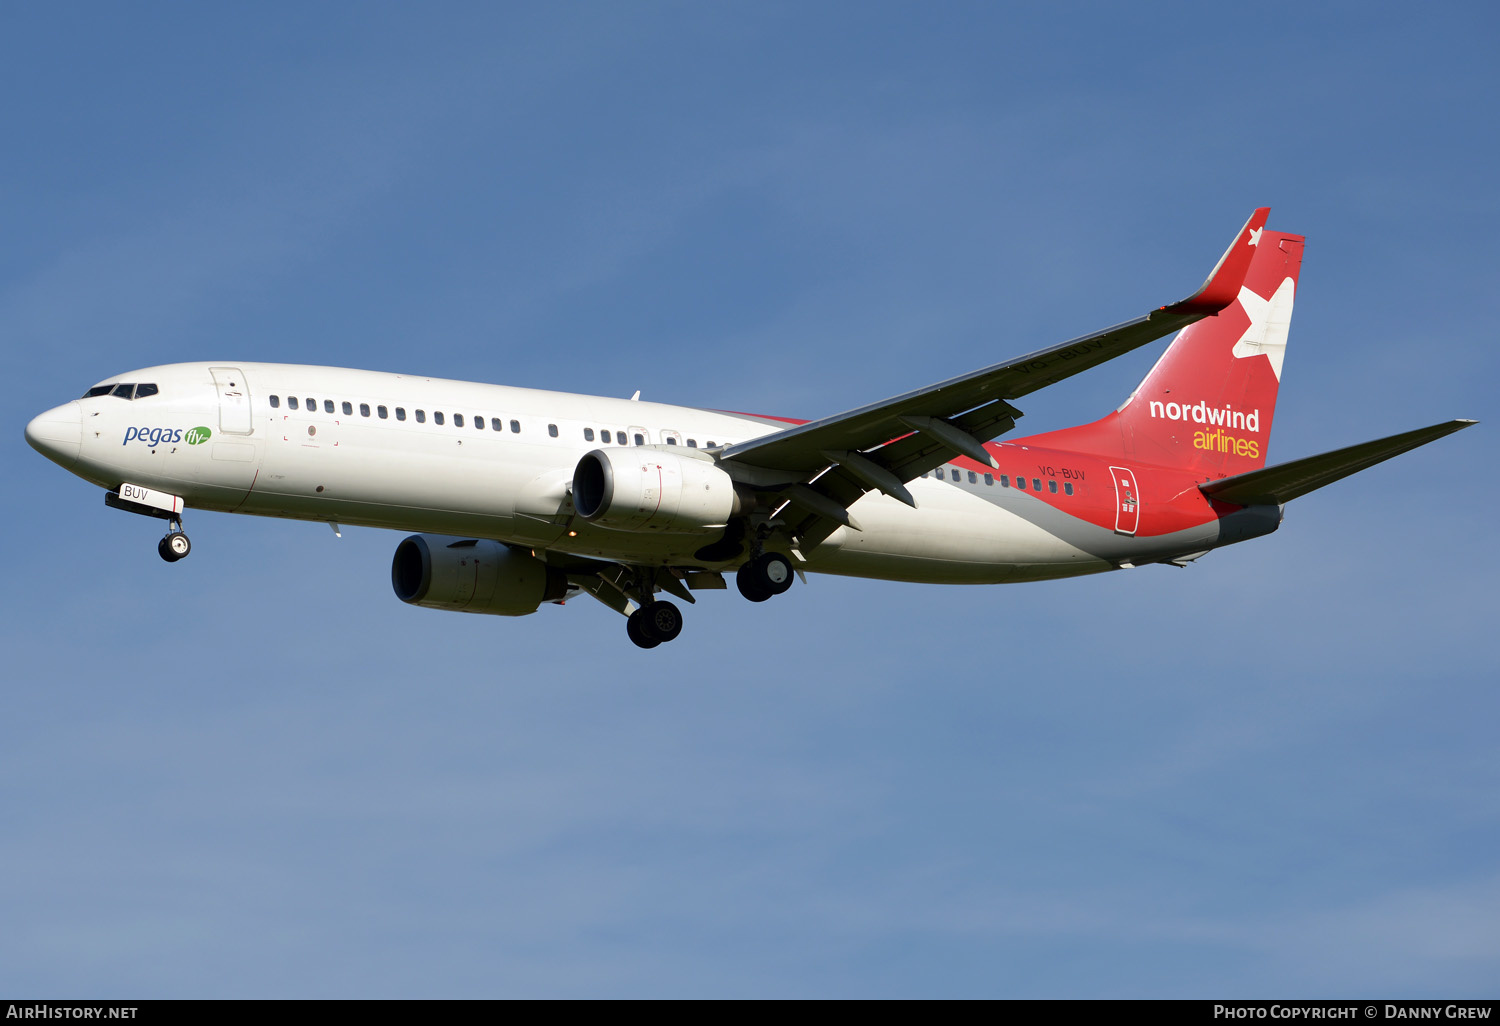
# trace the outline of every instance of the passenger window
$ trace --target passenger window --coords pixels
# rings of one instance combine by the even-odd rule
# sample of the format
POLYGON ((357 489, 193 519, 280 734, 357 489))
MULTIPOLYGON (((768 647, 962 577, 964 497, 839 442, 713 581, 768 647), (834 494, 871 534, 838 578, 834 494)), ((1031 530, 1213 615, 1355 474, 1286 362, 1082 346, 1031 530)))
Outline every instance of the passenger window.
POLYGON ((677 445, 677 440, 674 436, 668 435, 665 440, 667 445, 677 445))
POLYGON ((627 444, 627 439, 625 431, 618 431, 616 434, 616 438, 617 444, 623 446, 627 444))
POLYGON ((520 433, 521 429, 521 426, 518 420, 512 419, 510 422, 510 429, 512 433, 520 433))
POLYGON ((455 413, 453 419, 455 427, 464 427, 464 416, 460 413, 455 413))
POLYGON ((967 473, 968 479, 969 484, 977 484, 977 476, 976 472, 970 471, 967 473))
POLYGON ((399 421, 406 421, 406 412, 404 408, 400 407, 395 408, 396 419, 399 421))
POLYGON ((425 423, 426 419, 426 415, 425 410, 417 409, 415 412, 415 419, 417 423, 425 423))
POLYGON ((134 388, 134 384, 128 383, 123 383, 115 386, 111 393, 113 396, 123 398, 128 400, 132 398, 134 388))
POLYGON ((272 409, 280 408, 280 399, 278 395, 269 395, 269 403, 272 409))
POLYGON ((697 448, 697 443, 695 439, 689 438, 687 441, 687 446, 693 448, 697 448))
POLYGON ((1049 492, 1054 494, 1058 492, 1058 482, 1054 479, 1049 479, 1048 484, 1049 492))
POLYGON ((347 416, 353 414, 353 407, 351 402, 343 400, 342 407, 343 414, 347 416))
POLYGON ((987 472, 984 476, 984 481, 987 486, 993 486, 994 482, 994 476, 987 472))
POLYGON ((308 397, 305 401, 305 409, 309 412, 316 412, 317 408, 316 400, 308 397))
POLYGON ((1040 479, 1034 478, 1032 480, 1032 484, 1033 490, 1037 491, 1041 491, 1041 483, 1040 479))
POLYGON ((638 433, 634 435, 634 445, 640 446, 645 444, 644 435, 638 433))
POLYGON ((960 481, 960 471, 954 467, 951 472, 952 481, 956 482, 960 481))
POLYGON ((371 409, 369 403, 360 403, 360 416, 367 418, 371 415, 371 409))
POLYGON ((474 425, 477 430, 484 430, 485 426, 485 418, 481 415, 475 415, 473 418, 474 425))
POLYGON ((1024 478, 1018 476, 1016 479, 1016 487, 1021 490, 1026 490, 1026 482, 1024 478))
POLYGON ((335 411, 335 404, 333 400, 329 399, 324 399, 324 412, 328 414, 333 414, 335 411))
POLYGON ((135 399, 158 394, 158 388, 156 384, 150 383, 137 384, 135 392, 135 399))
POLYGON ((501 419, 497 417, 491 418, 491 429, 496 432, 500 432, 503 431, 503 425, 501 419))
POLYGON ((705 444, 707 448, 712 449, 717 447, 717 443, 712 440, 708 440, 705 444))
POLYGON ((1072 496, 1074 493, 1074 485, 1070 482, 1066 482, 1064 485, 1064 491, 1065 495, 1072 496))
POLYGON ((592 442, 595 438, 594 431, 591 427, 585 427, 583 430, 583 434, 586 441, 592 442))
POLYGON ((378 419, 387 419, 388 415, 387 407, 383 405, 379 405, 376 407, 378 419))
POLYGON ((444 413, 440 411, 436 411, 433 416, 435 424, 440 426, 444 424, 444 413))
POLYGON ((999 481, 1002 488, 1009 488, 1009 480, 1008 475, 1000 475, 999 481))
POLYGON ((293 396, 289 396, 287 401, 289 409, 295 410, 299 409, 299 401, 297 397, 293 396))
POLYGON ((555 438, 559 436, 559 431, 557 425, 554 423, 548 423, 548 432, 549 436, 555 438))

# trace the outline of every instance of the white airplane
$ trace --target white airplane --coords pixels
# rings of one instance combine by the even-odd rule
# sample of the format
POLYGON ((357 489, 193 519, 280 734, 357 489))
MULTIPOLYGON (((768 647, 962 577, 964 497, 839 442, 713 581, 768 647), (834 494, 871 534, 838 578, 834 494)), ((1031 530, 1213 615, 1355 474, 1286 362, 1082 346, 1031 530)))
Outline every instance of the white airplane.
POLYGON ((624 615, 631 641, 646 649, 678 637, 683 616, 662 591, 691 604, 696 591, 725 588, 729 570, 745 598, 760 602, 787 590, 801 571, 919 582, 977 584, 1051 579, 1156 563, 1184 565, 1217 547, 1272 533, 1290 499, 1475 422, 1456 420, 1269 468, 1265 461, 1302 251, 1301 237, 1267 231, 1265 208, 1255 211, 1198 293, 1125 323, 867 406, 809 422, 653 403, 361 370, 227 361, 158 366, 111 377, 27 424, 27 441, 49 459, 106 490, 107 505, 168 521, 158 552, 170 562, 190 553, 181 518, 188 508, 417 531, 396 546, 391 579, 400 600, 427 607, 516 617, 584 591, 624 615), (1022 414, 1010 401, 1183 328, 1130 399, 1101 421, 996 444, 1022 414))

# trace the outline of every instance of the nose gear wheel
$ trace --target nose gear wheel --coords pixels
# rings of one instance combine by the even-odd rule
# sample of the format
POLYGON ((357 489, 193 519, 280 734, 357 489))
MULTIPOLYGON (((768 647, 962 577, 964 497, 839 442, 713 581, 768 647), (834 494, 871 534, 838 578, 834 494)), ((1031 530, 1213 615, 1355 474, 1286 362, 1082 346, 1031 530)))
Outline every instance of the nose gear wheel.
POLYGON ((179 530, 174 530, 161 539, 158 545, 158 553, 164 561, 175 562, 186 557, 191 552, 191 544, 186 534, 179 530))

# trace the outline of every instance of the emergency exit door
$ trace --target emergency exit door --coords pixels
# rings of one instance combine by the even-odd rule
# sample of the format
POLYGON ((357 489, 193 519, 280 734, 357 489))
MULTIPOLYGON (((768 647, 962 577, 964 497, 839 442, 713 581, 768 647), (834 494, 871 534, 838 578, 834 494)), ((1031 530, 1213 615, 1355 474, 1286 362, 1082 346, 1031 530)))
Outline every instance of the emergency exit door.
POLYGON ((1110 467, 1116 499, 1116 522, 1114 530, 1118 533, 1133 536, 1137 530, 1139 519, 1139 492, 1133 471, 1127 468, 1110 467))

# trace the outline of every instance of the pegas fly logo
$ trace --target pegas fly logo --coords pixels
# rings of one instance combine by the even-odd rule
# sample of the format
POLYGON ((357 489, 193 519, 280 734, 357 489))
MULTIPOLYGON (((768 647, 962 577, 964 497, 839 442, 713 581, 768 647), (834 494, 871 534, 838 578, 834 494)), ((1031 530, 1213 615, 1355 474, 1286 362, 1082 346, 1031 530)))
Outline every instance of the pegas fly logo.
POLYGON ((204 426, 198 426, 184 432, 180 429, 153 427, 130 427, 126 429, 122 445, 127 445, 134 441, 141 441, 152 447, 184 441, 190 445, 197 445, 207 441, 211 436, 211 430, 204 426))

